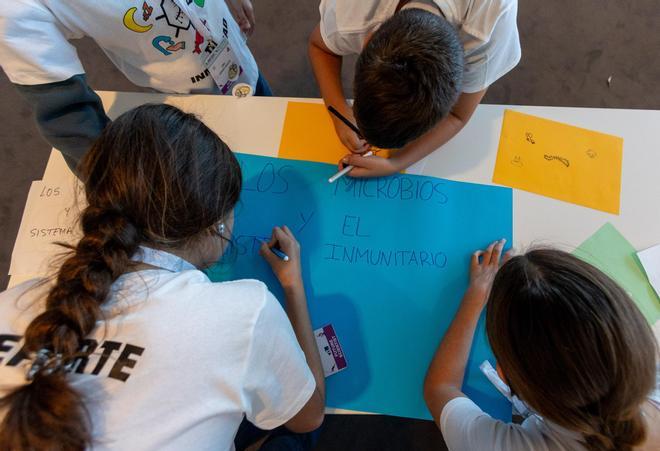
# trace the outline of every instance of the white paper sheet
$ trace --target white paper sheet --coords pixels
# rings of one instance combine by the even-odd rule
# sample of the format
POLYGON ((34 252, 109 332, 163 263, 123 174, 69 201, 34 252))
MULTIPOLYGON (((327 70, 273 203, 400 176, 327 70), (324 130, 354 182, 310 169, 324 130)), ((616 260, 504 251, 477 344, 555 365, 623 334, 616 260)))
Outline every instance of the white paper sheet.
POLYGON ((9 275, 38 274, 47 274, 51 268, 50 262, 65 250, 54 242, 74 243, 81 237, 77 222, 80 207, 75 204, 77 200, 80 204, 84 199, 82 193, 76 193, 80 186, 70 180, 57 183, 51 183, 44 181, 36 181, 32 183, 21 223, 12 254, 9 275))
POLYGON ((42 180, 51 183, 69 183, 69 181, 73 182, 76 178, 66 163, 62 154, 57 149, 53 148, 50 155, 42 180))
POLYGON ((637 253, 650 283, 658 295, 660 297, 660 245, 657 245, 644 250, 637 253))

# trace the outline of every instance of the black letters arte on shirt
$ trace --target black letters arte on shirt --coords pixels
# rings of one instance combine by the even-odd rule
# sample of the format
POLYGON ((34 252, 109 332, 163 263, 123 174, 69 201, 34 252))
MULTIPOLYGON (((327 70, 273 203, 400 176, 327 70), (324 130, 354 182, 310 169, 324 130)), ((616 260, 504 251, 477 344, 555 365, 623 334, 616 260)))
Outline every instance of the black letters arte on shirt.
MULTIPOLYGON (((100 343, 93 339, 85 339, 80 350, 81 356, 76 359, 70 371, 79 374, 99 375, 107 365, 110 369, 107 376, 111 378, 125 382, 132 374, 126 371, 135 367, 145 349, 131 344, 107 340, 100 343), (88 367, 91 355, 98 356, 95 364, 88 367)), ((20 335, 0 334, 0 365, 9 366, 17 366, 30 358, 22 346, 17 352, 10 356, 11 351, 16 348, 22 339, 20 335)))

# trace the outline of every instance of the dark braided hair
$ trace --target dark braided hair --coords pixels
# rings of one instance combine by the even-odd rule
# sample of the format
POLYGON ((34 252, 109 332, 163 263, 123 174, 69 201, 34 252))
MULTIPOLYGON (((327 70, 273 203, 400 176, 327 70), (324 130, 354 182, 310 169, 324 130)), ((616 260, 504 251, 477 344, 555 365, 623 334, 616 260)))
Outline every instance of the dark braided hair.
POLYGON ((82 450, 91 445, 91 426, 83 398, 67 381, 67 367, 79 356, 83 341, 95 328, 114 281, 133 266, 131 258, 141 244, 159 248, 172 248, 189 245, 215 231, 216 225, 230 214, 238 200, 242 183, 240 167, 232 152, 218 136, 194 116, 169 105, 144 105, 123 114, 106 128, 83 159, 79 169, 84 185, 88 205, 80 215, 83 236, 60 267, 56 280, 46 299, 45 310, 30 323, 25 333, 25 350, 31 353, 47 352, 62 364, 36 371, 29 382, 2 398, 0 404, 6 415, 0 426, 0 449, 25 450, 45 449, 82 450))

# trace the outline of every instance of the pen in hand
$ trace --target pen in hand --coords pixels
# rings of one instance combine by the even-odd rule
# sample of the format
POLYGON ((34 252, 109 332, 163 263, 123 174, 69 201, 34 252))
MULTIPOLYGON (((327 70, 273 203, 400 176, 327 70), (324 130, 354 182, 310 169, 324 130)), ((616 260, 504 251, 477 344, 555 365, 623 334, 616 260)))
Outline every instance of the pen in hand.
MULTIPOLYGON (((328 182, 331 183, 335 182, 335 181, 348 173, 353 169, 354 169, 354 166, 350 165, 346 165, 342 170, 338 172, 328 179, 328 182)), ((361 156, 366 157, 374 155, 374 151, 368 151, 361 156)))
MULTIPOLYGON (((355 132, 360 139, 364 139, 358 128, 332 106, 328 106, 328 110, 341 121, 355 132)), ((338 179, 349 173, 355 167, 351 165, 348 165, 328 179, 328 183, 334 183, 338 179)), ((372 155, 375 153, 372 151, 368 151, 361 156, 367 157, 372 155)))
POLYGON ((281 250, 274 247, 270 247, 266 241, 262 240, 259 240, 264 244, 266 244, 270 251, 280 258, 282 260, 286 262, 290 260, 289 256, 287 255, 282 251, 281 250))

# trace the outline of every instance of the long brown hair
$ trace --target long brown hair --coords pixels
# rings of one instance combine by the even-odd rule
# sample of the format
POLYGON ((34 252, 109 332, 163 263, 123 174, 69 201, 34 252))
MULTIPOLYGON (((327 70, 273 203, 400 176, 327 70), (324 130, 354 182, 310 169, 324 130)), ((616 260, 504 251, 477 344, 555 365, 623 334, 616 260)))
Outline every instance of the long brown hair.
POLYGON ((487 333, 493 351, 513 390, 532 408, 542 416, 564 427, 582 434, 587 448, 594 451, 629 450, 645 441, 646 433, 641 407, 655 385, 656 344, 651 329, 627 293, 609 277, 591 265, 565 252, 548 249, 538 249, 513 258, 503 266, 495 277, 487 308, 487 333))
POLYGON ((47 295, 45 310, 30 323, 25 333, 25 349, 32 354, 44 350, 51 355, 60 356, 62 364, 36 372, 32 380, 2 398, 0 404, 6 415, 0 426, 0 448, 16 450, 50 449, 81 450, 92 444, 91 427, 83 399, 67 380, 66 365, 75 361, 86 336, 95 329, 97 320, 102 318, 102 305, 107 301, 113 281, 132 268, 131 258, 141 244, 162 248, 186 246, 215 230, 217 224, 229 215, 239 198, 242 180, 238 162, 224 142, 197 118, 174 107, 165 105, 144 105, 123 114, 105 129, 81 162, 80 169, 88 205, 81 213, 80 220, 83 236, 60 268, 54 285, 47 295))

